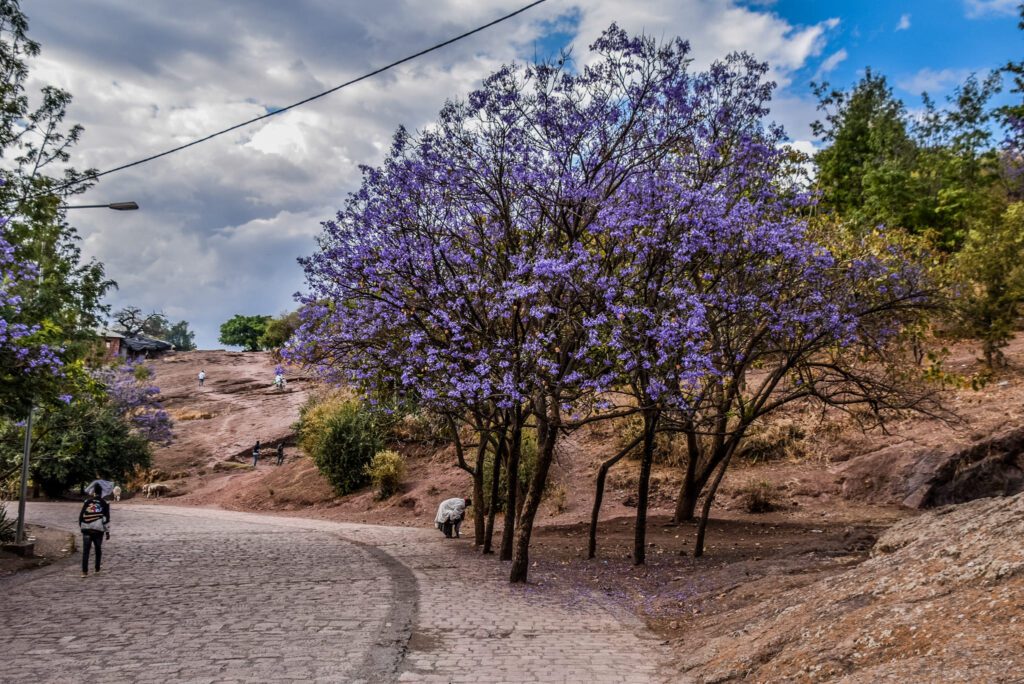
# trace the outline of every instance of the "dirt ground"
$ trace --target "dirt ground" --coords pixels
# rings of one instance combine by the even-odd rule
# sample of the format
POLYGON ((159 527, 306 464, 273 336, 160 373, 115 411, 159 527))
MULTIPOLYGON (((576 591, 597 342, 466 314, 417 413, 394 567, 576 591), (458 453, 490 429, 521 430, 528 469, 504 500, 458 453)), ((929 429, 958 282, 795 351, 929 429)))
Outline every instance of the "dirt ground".
POLYGON ((0 551, 0 577, 5 577, 20 571, 46 566, 65 558, 76 551, 76 540, 73 534, 39 525, 27 524, 26 533, 29 538, 35 537, 34 557, 24 558, 11 553, 0 551))
MULTIPOLYGON (((773 452, 731 466, 713 507, 704 558, 692 557, 696 525, 670 523, 679 479, 679 467, 658 466, 653 473, 645 566, 632 565, 637 462, 625 460, 610 473, 599 528, 597 558, 586 560, 587 531, 597 464, 619 449, 621 426, 605 425, 565 438, 552 469, 552 483, 540 512, 531 547, 530 579, 535 585, 569 588, 581 596, 601 592, 641 615, 656 632, 673 641, 723 625, 781 594, 844 573, 864 562, 879 535, 898 521, 922 514, 901 504, 907 493, 900 488, 923 455, 968 444, 1024 423, 1024 341, 1015 341, 1006 351, 1010 366, 977 390, 968 383, 979 370, 975 349, 966 344, 952 349, 943 367, 969 381, 945 390, 946 402, 962 419, 948 423, 910 416, 893 424, 887 432, 863 432, 846 419, 798 410, 782 416, 778 424, 794 436, 773 452), (745 497, 755 487, 771 502, 771 512, 749 513, 745 497)), ((174 495, 151 503, 218 507, 368 523, 430 527, 439 501, 471 494, 471 476, 456 467, 451 447, 406 444, 407 473, 401 493, 379 502, 369 489, 338 499, 310 461, 295 448, 292 426, 313 385, 301 378, 284 395, 266 388, 274 365, 268 354, 196 352, 156 363, 158 381, 178 417, 178 442, 157 454, 156 465, 174 495), (266 454, 255 469, 249 463, 248 444, 256 434, 287 445, 285 465, 275 466, 266 454), (193 376, 200 364, 216 382, 198 390, 193 376)), ((451 546, 454 553, 478 553, 472 542, 472 522, 467 519, 462 540, 451 546)))

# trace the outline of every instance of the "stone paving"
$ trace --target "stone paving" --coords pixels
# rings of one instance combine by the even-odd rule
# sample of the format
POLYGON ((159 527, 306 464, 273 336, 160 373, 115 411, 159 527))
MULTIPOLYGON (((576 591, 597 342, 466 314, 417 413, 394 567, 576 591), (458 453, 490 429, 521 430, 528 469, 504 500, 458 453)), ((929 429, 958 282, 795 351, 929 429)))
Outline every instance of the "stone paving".
MULTIPOLYGON (((0 581, 0 625, 6 662, 0 682, 116 681, 547 682, 654 682, 675 680, 665 674, 663 646, 635 617, 595 601, 533 586, 509 586, 506 565, 453 548, 469 540, 446 540, 434 530, 382 527, 204 509, 114 504, 112 538, 104 544, 103 573, 80 579, 78 559, 0 581)), ((33 504, 29 521, 74 529, 77 504, 33 504)))

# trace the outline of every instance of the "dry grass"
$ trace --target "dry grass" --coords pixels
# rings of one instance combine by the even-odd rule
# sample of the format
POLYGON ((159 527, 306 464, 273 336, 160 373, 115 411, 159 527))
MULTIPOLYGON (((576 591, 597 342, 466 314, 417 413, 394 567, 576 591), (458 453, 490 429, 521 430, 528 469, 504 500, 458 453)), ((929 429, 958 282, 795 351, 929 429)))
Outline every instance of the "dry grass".
POLYGON ((252 466, 248 463, 241 463, 233 461, 218 461, 213 465, 212 470, 215 472, 233 471, 244 470, 250 470, 252 466))
POLYGON ((739 489, 737 493, 743 510, 751 514, 766 513, 779 509, 772 484, 766 481, 751 482, 739 489))
POLYGON ((191 409, 171 409, 168 412, 173 421, 182 421, 205 420, 213 418, 216 414, 209 411, 202 411, 191 409))

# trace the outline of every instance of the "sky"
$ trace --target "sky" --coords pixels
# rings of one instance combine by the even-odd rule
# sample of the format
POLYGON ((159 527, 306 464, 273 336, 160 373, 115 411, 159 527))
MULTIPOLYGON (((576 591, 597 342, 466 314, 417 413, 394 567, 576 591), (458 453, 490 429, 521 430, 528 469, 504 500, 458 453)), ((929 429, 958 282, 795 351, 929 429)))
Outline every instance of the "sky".
MULTIPOLYGON (((982 75, 1021 55, 1023 33, 1017 29, 1016 0, 893 0, 889 2, 786 0, 551 0, 541 5, 494 28, 310 104, 151 163, 107 176, 73 203, 90 204, 135 200, 140 211, 72 210, 67 215, 82 237, 83 254, 100 260, 120 287, 107 298, 114 310, 129 304, 189 321, 200 349, 220 348, 218 326, 235 314, 279 314, 295 308, 293 294, 303 289, 303 274, 296 258, 314 253, 321 222, 332 218, 360 181, 359 166, 379 164, 398 125, 414 130, 429 125, 446 99, 461 99, 502 63, 552 57, 567 48, 580 60, 595 37, 613 21, 627 30, 665 39, 680 36, 690 41, 697 69, 733 51, 744 50, 769 63, 777 88, 770 118, 783 125, 796 148, 814 150, 810 124, 818 117, 810 83, 824 81, 846 89, 868 68, 885 75, 913 113, 924 90, 940 102, 971 73, 982 75)), ((161 151, 297 101, 520 8, 528 0, 290 0, 147 0, 51 0, 22 4, 42 53, 31 64, 30 93, 48 84, 66 88, 74 97, 67 119, 86 127, 71 163, 77 168, 108 169, 161 151)))

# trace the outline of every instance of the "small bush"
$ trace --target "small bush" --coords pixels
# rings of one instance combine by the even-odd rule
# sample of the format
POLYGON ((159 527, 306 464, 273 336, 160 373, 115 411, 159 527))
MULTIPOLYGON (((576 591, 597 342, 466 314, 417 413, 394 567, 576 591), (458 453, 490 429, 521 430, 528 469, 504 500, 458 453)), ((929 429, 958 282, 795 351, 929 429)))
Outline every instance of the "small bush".
MULTIPOLYGON (((535 469, 538 455, 538 445, 536 428, 523 428, 521 435, 521 441, 518 478, 519 482, 520 504, 522 498, 522 494, 528 488, 535 469)), ((486 503, 485 510, 489 510, 491 505, 490 498, 494 454, 492 449, 488 449, 485 459, 483 489, 486 503)), ((507 501, 508 474, 507 467, 502 470, 500 478, 498 499, 494 504, 497 511, 504 512, 507 501)), ((546 486, 544 494, 548 494, 546 486)))
POLYGON ((807 450, 803 442, 805 434, 802 428, 791 420, 785 419, 753 426, 743 439, 737 457, 754 462, 780 460, 784 459, 799 460, 807 455, 807 450))
POLYGON ((742 488, 739 492, 743 508, 746 512, 754 514, 771 512, 777 510, 778 506, 773 497, 773 489, 770 483, 763 481, 751 483, 742 488))
POLYGON ((423 411, 416 411, 409 413, 405 413, 392 422, 389 428, 390 437, 396 441, 403 442, 436 443, 444 441, 447 436, 447 427, 438 417, 423 411))
POLYGON ((399 491, 405 472, 405 461, 401 455, 390 450, 376 452, 370 464, 366 466, 366 473, 370 478, 377 491, 377 497, 382 500, 388 498, 399 491))
POLYGON ((8 517, 6 507, 4 501, 0 500, 0 542, 5 543, 14 542, 16 535, 16 519, 8 517))
MULTIPOLYGON (((685 445, 685 437, 673 433, 657 432, 655 437, 654 462, 665 465, 678 466, 686 463, 687 455, 685 445)), ((621 428, 619 434, 619 449, 623 448, 636 439, 643 436, 644 424, 643 414, 636 413, 621 419, 621 428)), ((642 443, 637 445, 628 455, 627 458, 639 460, 642 455, 642 443)))
POLYGON ((299 444, 303 451, 308 454, 338 495, 348 494, 367 484, 369 480, 366 468, 382 445, 376 417, 360 401, 337 394, 311 400, 301 411, 299 427, 299 444))

